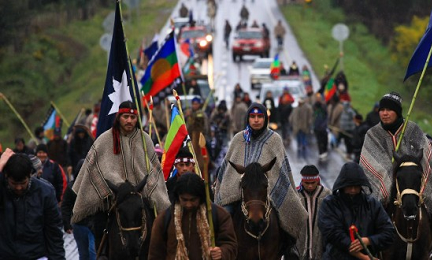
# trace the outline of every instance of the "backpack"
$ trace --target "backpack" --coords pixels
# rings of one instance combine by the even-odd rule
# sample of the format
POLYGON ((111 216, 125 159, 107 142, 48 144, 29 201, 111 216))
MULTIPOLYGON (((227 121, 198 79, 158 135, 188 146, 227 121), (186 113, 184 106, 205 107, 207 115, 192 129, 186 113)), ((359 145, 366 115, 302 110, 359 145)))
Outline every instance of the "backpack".
MULTIPOLYGON (((164 230, 163 235, 165 242, 167 239, 167 232, 170 221, 172 217, 173 212, 173 208, 172 206, 167 209, 164 217, 164 230)), ((211 203, 212 211, 212 215, 214 230, 215 235, 218 234, 219 225, 218 224, 218 217, 217 208, 215 204, 213 203, 211 203)))

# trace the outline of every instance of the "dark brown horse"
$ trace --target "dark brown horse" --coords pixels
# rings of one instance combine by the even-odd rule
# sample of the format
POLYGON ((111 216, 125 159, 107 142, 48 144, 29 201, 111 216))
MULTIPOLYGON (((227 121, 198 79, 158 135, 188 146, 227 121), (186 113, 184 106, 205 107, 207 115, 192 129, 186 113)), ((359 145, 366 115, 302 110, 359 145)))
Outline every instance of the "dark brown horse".
POLYGON ((395 242, 388 250, 383 253, 383 259, 389 259, 393 260, 404 259, 408 259, 419 260, 428 259, 432 249, 432 236, 431 221, 424 204, 422 190, 424 187, 424 180, 421 162, 423 151, 421 150, 415 155, 405 155, 401 156, 396 153, 394 154, 395 162, 394 182, 391 191, 391 197, 394 203, 390 203, 386 209, 395 227, 397 235, 395 242))
POLYGON ((127 180, 117 187, 106 179, 108 185, 115 195, 115 201, 110 210, 107 229, 108 235, 108 253, 109 259, 119 259, 123 260, 136 259, 147 259, 149 249, 151 229, 153 224, 154 216, 147 201, 141 196, 141 192, 145 185, 147 178, 145 177, 136 187, 127 180))
POLYGON ((277 213, 272 206, 267 192, 268 184, 268 179, 266 173, 272 168, 276 161, 276 157, 272 161, 262 166, 258 163, 251 163, 246 167, 229 162, 239 174, 243 174, 240 185, 242 195, 241 204, 234 213, 233 220, 239 246, 238 251, 238 259, 252 260, 263 259, 280 259, 284 253, 284 247, 282 241, 284 241, 284 233, 280 227, 278 222, 277 213))

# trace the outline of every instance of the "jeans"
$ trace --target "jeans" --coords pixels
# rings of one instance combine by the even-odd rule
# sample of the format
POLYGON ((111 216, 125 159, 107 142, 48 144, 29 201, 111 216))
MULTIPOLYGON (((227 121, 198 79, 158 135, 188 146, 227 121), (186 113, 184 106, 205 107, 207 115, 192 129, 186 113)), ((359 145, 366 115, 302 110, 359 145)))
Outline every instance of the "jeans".
POLYGON ((297 134, 297 139, 298 149, 305 149, 307 145, 306 133, 301 130, 299 130, 297 134))
POLYGON ((80 260, 96 260, 96 256, 95 243, 94 236, 90 229, 86 226, 77 224, 73 224, 73 230, 74 238, 75 238, 78 249, 79 255, 80 260))

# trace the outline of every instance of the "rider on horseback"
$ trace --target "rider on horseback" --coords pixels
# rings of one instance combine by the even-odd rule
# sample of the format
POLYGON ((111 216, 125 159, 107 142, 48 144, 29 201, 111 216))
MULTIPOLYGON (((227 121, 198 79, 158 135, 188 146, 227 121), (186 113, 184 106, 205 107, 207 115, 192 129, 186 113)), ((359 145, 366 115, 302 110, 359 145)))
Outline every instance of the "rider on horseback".
MULTIPOLYGON (((393 162, 392 164, 393 152, 401 136, 404 120, 402 113, 402 99, 397 92, 392 92, 383 96, 379 103, 379 109, 380 123, 371 128, 366 135, 360 158, 360 164, 363 168, 367 177, 372 185, 373 191, 372 195, 379 200, 385 205, 392 202, 390 196, 390 191, 393 181, 393 162)), ((408 121, 399 150, 400 154, 412 154, 423 149, 423 155, 421 165, 424 171, 423 177, 426 181, 422 190, 424 196, 429 215, 432 213, 432 178, 430 177, 431 167, 431 146, 423 131, 413 121, 408 121)))
POLYGON ((295 239, 298 237, 307 217, 307 213, 301 204, 295 188, 290 166, 286 152, 281 138, 278 134, 267 127, 269 118, 268 117, 266 108, 261 104, 257 103, 252 103, 247 112, 247 116, 246 121, 247 125, 245 130, 241 131, 234 136, 226 156, 218 172, 215 190, 215 203, 224 207, 233 214, 234 210, 237 206, 241 199, 240 176, 232 166, 228 163, 229 161, 235 164, 245 166, 253 162, 257 162, 263 165, 267 163, 276 157, 277 159, 275 164, 267 174, 269 185, 268 189, 270 201, 277 212, 282 229, 295 239))

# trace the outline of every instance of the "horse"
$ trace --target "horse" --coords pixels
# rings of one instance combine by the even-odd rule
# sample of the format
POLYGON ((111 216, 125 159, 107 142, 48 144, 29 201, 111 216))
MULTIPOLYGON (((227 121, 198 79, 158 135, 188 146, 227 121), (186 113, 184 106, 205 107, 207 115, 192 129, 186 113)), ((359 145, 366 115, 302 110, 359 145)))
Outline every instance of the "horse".
POLYGON ((422 189, 424 188, 424 183, 423 170, 421 164, 423 150, 419 150, 415 155, 400 155, 394 152, 395 165, 393 177, 393 182, 391 190, 391 199, 395 201, 386 206, 386 210, 389 215, 397 233, 396 239, 392 246, 387 250, 383 252, 383 259, 390 259, 394 260, 401 259, 413 259, 418 260, 429 259, 432 248, 432 237, 431 220, 427 212, 423 199, 422 189))
POLYGON ((272 168, 276 161, 276 157, 268 163, 262 166, 257 161, 246 166, 246 167, 229 162, 238 173, 242 175, 240 184, 241 190, 241 200, 240 204, 234 212, 233 217, 233 222, 238 242, 238 255, 237 259, 280 259, 284 255, 285 249, 283 241, 286 241, 285 233, 279 225, 277 214, 272 205, 267 191, 268 185, 268 179, 266 173, 272 168))
POLYGON ((135 186, 127 180, 118 186, 106 180, 109 187, 115 195, 114 202, 109 211, 108 225, 106 230, 108 242, 108 255, 109 259, 119 259, 123 260, 132 259, 147 259, 149 250, 151 229, 155 218, 150 208, 148 201, 142 197, 141 192, 146 184, 148 174, 139 184, 135 186))

